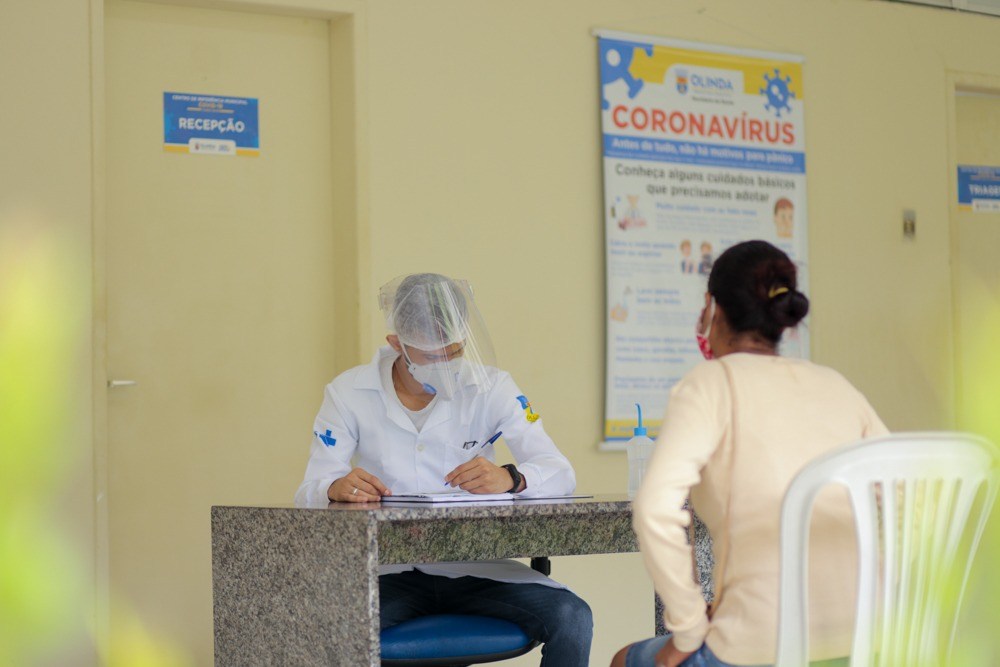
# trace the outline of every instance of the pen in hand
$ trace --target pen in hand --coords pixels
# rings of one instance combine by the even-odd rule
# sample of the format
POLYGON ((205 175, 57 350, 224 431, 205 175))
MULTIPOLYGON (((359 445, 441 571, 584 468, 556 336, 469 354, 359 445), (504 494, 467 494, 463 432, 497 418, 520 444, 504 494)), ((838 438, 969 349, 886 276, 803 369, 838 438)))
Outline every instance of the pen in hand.
MULTIPOLYGON (((481 445, 478 449, 480 451, 485 451, 486 447, 492 446, 495 441, 501 437, 503 431, 499 431, 491 437, 481 445)), ((473 457, 474 458, 480 454, 476 453, 473 457)))
MULTIPOLYGON (((499 431, 476 448, 474 450, 474 455, 468 460, 471 461, 477 457, 488 447, 492 446, 502 435, 502 431, 499 431)), ((445 481, 445 486, 450 486, 450 482, 445 481)))

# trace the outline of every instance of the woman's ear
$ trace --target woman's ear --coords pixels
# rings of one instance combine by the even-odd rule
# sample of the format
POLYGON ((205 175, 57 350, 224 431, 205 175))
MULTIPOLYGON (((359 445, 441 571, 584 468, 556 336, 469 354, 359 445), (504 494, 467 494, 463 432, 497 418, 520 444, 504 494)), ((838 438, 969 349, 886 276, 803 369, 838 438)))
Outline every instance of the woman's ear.
POLYGON ((397 352, 401 352, 401 345, 398 336, 395 334, 389 334, 386 336, 386 340, 391 347, 397 352))
POLYGON ((724 311, 716 300, 712 320, 712 327, 713 331, 717 329, 728 331, 729 327, 728 319, 724 311))

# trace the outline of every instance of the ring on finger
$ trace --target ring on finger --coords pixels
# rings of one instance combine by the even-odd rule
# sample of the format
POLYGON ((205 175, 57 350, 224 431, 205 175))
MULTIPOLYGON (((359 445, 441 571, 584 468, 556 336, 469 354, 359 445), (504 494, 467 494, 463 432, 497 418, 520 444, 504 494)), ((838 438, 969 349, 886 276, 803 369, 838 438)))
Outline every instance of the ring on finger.
POLYGON ((352 495, 357 495, 358 491, 358 488, 356 487, 354 487, 352 493, 352 495))

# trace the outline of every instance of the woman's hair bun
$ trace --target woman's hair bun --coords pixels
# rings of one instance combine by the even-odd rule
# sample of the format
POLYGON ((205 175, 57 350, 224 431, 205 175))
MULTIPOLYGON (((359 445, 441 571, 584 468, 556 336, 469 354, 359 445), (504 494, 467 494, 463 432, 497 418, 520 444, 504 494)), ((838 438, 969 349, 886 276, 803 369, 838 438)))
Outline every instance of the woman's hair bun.
POLYGON ((774 296, 770 299, 769 310, 776 323, 783 327, 795 327, 809 312, 809 302, 806 296, 796 289, 790 289, 774 296))
POLYGON ((770 243, 760 240, 739 243, 727 249, 715 260, 708 282, 709 291, 724 311, 731 327, 737 333, 752 332, 777 345, 785 328, 796 326, 809 312, 809 299, 797 289, 797 268, 786 253, 770 243))

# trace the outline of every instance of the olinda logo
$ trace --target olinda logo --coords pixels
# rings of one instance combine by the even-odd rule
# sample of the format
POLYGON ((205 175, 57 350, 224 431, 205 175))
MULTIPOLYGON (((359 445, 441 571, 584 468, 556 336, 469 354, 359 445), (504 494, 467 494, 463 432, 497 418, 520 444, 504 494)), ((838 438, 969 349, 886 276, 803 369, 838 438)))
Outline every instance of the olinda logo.
POLYGON ((737 91, 732 79, 725 76, 691 73, 686 69, 677 67, 674 71, 676 91, 683 95, 689 92, 708 94, 731 94, 737 91))
POLYGON ((724 92, 731 93, 735 90, 731 80, 721 76, 704 76, 697 74, 693 74, 690 79, 692 87, 699 90, 713 92, 724 92))
POLYGON ((675 70, 676 84, 676 88, 679 94, 686 94, 688 91, 688 70, 680 69, 675 70))

